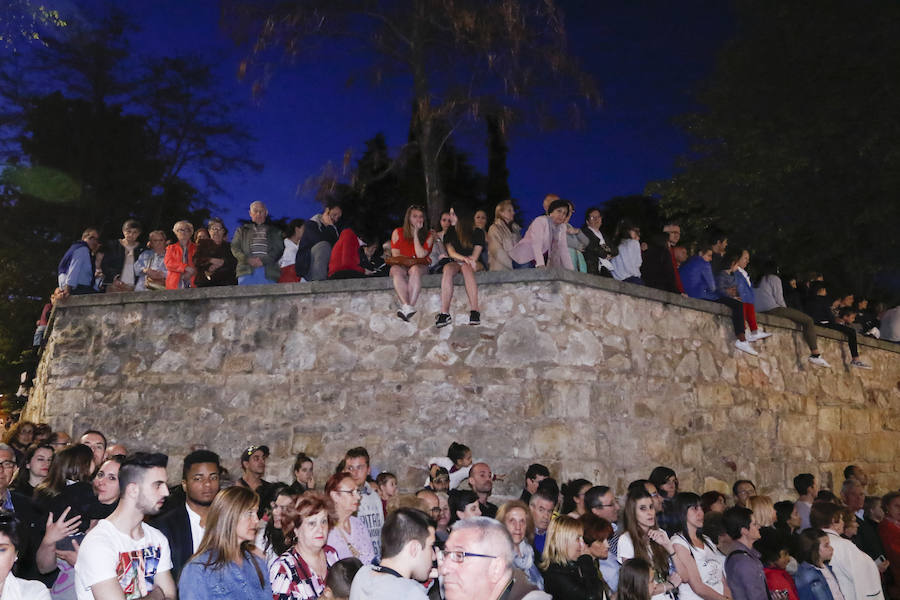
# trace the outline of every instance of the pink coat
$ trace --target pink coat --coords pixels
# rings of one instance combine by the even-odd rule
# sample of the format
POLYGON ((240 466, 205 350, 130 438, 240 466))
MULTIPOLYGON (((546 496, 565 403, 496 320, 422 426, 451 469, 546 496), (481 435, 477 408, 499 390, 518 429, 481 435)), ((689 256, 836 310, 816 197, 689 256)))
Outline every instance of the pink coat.
POLYGON ((528 263, 534 259, 536 266, 545 266, 544 254, 549 254, 546 266, 554 268, 563 268, 569 270, 575 270, 567 245, 566 230, 566 224, 555 225, 549 216, 544 215, 536 218, 531 224, 523 237, 512 249, 509 253, 510 257, 517 263, 528 263))

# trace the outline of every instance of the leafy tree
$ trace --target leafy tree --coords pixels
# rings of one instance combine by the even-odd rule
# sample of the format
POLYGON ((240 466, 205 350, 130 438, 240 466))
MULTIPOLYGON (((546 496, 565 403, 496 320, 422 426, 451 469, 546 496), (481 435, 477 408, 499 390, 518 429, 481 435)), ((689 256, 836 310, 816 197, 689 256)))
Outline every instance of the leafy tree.
POLYGON ((497 107, 518 108, 539 116, 529 122, 552 123, 561 111, 569 116, 584 104, 592 105, 598 100, 594 84, 567 51, 563 16, 553 0, 407 0, 392 2, 345 0, 298 0, 262 5, 251 0, 227 0, 224 21, 238 42, 252 42, 252 54, 242 67, 243 73, 258 73, 253 90, 261 91, 270 75, 273 58, 280 53, 289 60, 336 51, 337 41, 342 52, 352 51, 367 68, 372 81, 408 79, 411 99, 411 142, 417 145, 429 218, 433 223, 447 205, 450 192, 443 179, 441 156, 453 131, 467 121, 497 107))
POLYGON ((60 12, 29 0, 5 0, 5 6, 0 13, 0 46, 16 51, 22 46, 26 46, 33 43, 42 43, 42 32, 66 26, 67 24, 60 12))
POLYGON ((896 97, 900 91, 900 4, 889 2, 853 3, 840 0, 781 2, 774 0, 741 0, 737 5, 740 25, 736 36, 722 52, 715 74, 698 92, 705 109, 682 120, 693 141, 693 153, 682 160, 680 172, 670 180, 652 184, 647 190, 660 196, 664 210, 698 232, 713 226, 726 230, 733 242, 782 261, 782 266, 795 271, 826 269, 829 279, 869 294, 874 275, 896 267, 900 241, 893 231, 900 220, 900 205, 894 197, 900 183, 900 154, 896 142, 900 134, 896 97))

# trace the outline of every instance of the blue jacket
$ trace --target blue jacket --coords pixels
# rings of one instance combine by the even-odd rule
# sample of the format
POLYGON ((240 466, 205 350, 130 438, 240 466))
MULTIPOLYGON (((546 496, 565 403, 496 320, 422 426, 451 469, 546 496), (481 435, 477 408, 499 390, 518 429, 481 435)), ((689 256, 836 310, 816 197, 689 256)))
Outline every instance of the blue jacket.
POLYGON ((58 266, 58 284, 61 289, 69 285, 73 290, 80 285, 93 287, 94 271, 93 257, 86 241, 77 241, 67 251, 58 266))
POLYGON ((715 300, 719 297, 716 291, 716 285, 712 271, 711 264, 699 256, 694 256, 681 266, 679 270, 682 283, 686 294, 691 297, 708 300, 715 300))
POLYGON ((265 561, 257 556, 245 554, 243 562, 240 566, 234 563, 229 564, 221 569, 215 569, 204 564, 210 555, 206 552, 188 563, 182 571, 178 584, 178 597, 182 600, 272 600, 272 590, 265 561), (262 584, 261 586, 257 569, 262 575, 262 584))
POLYGON ((739 272, 735 271, 733 275, 737 285, 738 293, 740 296, 743 303, 752 304, 755 302, 755 295, 751 286, 746 278, 739 272))
MULTIPOLYGON (((833 600, 832 594, 825 578, 819 570, 809 563, 803 562, 799 566, 794 578, 798 593, 799 600, 833 600)), ((831 570, 830 566, 826 567, 831 570)))

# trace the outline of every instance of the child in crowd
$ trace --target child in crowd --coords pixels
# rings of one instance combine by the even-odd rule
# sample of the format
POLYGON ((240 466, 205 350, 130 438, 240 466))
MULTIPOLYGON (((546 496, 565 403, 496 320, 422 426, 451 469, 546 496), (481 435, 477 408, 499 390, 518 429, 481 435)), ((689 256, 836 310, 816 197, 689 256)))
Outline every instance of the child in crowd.
POLYGON ((653 578, 653 572, 649 564, 646 560, 639 558, 633 558, 624 562, 619 573, 619 582, 616 596, 617 600, 649 600, 650 596, 649 589, 650 584, 653 578))
POLYGON ((754 548, 760 553, 763 564, 767 587, 771 598, 785 600, 799 600, 796 586, 791 576, 786 569, 791 560, 791 556, 789 552, 789 537, 771 527, 765 527, 760 530, 761 538, 754 544, 754 548))
POLYGON ((377 492, 381 500, 385 516, 387 515, 387 506, 389 501, 397 494, 398 484, 396 475, 390 472, 385 471, 378 474, 375 480, 377 492))

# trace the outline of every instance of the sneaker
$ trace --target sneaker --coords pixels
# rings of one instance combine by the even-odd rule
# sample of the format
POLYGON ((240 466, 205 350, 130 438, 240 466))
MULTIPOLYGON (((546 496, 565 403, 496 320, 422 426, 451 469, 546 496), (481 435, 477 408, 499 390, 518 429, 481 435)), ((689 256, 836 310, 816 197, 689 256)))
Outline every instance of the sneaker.
POLYGON ((470 311, 469 324, 472 325, 480 325, 480 311, 470 311))
POLYGON ((405 313, 402 308, 396 312, 397 316, 402 320, 406 322, 410 321, 408 317, 405 313))
POLYGON ((825 359, 820 356, 809 356, 808 360, 813 364, 823 367, 829 368, 830 364, 825 361, 825 359))
POLYGON ((861 369, 872 369, 872 366, 864 362, 857 358, 851 361, 850 365, 861 369))
POLYGON ((741 351, 752 355, 757 356, 759 353, 750 346, 750 344, 746 341, 737 340, 735 344, 736 348, 741 351))
POLYGON ((411 319, 416 313, 416 311, 412 305, 404 304, 401 308, 405 315, 407 320, 411 319))
POLYGON ((435 325, 438 329, 446 326, 450 324, 452 320, 451 314, 441 313, 437 317, 435 325))
POLYGON ((751 332, 746 336, 748 341, 755 342, 766 338, 771 336, 773 334, 763 331, 762 329, 758 329, 757 331, 751 332))

